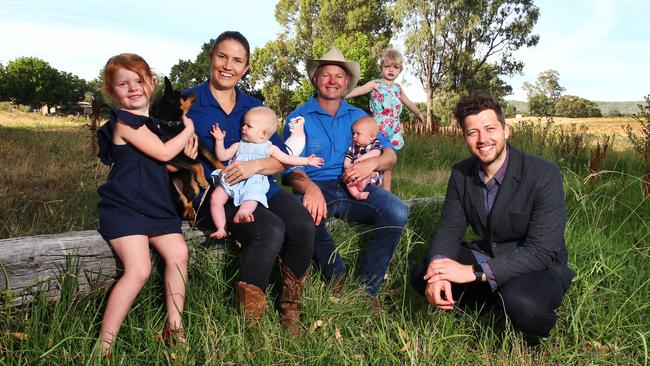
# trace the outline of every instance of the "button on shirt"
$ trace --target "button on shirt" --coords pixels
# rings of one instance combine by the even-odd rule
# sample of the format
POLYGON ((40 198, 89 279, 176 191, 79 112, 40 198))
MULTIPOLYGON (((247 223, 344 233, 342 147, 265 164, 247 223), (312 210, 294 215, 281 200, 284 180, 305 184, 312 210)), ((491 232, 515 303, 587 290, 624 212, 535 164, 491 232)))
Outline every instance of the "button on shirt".
MULTIPOLYGON (((489 216, 498 192, 506 173, 509 159, 509 155, 507 145, 506 146, 506 157, 503 164, 491 179, 487 182, 487 175, 481 166, 478 173, 482 183, 483 183, 483 201, 485 212, 489 216)), ((492 290, 495 291, 497 287, 494 275, 487 261, 492 258, 481 251, 473 250, 472 251, 477 261, 481 266, 485 274, 489 284, 492 290)), ((490 243, 492 248, 496 248, 497 243, 490 243)))
MULTIPOLYGON (((295 117, 302 116, 305 120, 304 127, 306 139, 305 147, 300 156, 308 156, 313 154, 324 159, 323 167, 317 168, 308 166, 304 167, 292 167, 284 171, 285 175, 296 169, 302 169, 313 181, 339 180, 342 176, 344 159, 348 148, 352 143, 352 125, 360 118, 367 115, 363 110, 353 106, 342 100, 335 116, 331 115, 320 107, 314 95, 306 103, 300 106, 289 115, 285 124, 283 138, 286 141, 290 134, 288 121, 295 117)), ((384 147, 393 148, 388 138, 379 132, 377 138, 384 147)))
MULTIPOLYGON (((209 80, 204 83, 192 88, 185 89, 182 93, 186 94, 191 92, 195 93, 197 97, 187 116, 193 120, 195 127, 195 132, 200 139, 210 151, 214 152, 215 142, 214 137, 210 134, 213 124, 218 123, 221 130, 226 132, 224 143, 226 150, 231 144, 241 141, 241 128, 243 121, 244 114, 254 107, 261 106, 262 102, 258 99, 243 93, 236 87, 236 103, 233 109, 229 114, 225 113, 209 89, 209 80)), ((270 187, 267 193, 267 198, 271 197, 281 189, 275 182, 272 176, 268 176, 270 187)), ((271 139, 272 143, 277 146, 286 154, 286 148, 284 144, 277 134, 274 134, 271 139)), ((212 170, 206 162, 200 159, 203 166, 206 178, 210 183, 212 180, 210 174, 212 170)), ((195 205, 199 205, 203 192, 194 201, 195 205)))

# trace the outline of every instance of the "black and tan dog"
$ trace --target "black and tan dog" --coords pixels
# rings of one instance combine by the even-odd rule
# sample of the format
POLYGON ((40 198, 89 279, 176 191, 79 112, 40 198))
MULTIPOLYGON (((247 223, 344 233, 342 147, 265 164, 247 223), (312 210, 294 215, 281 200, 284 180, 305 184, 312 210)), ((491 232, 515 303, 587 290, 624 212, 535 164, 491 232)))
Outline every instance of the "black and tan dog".
MULTIPOLYGON (((176 168, 176 172, 170 172, 170 184, 174 187, 170 191, 179 216, 188 220, 190 224, 194 224, 195 214, 192 203, 199 193, 201 188, 206 190, 210 187, 205 177, 203 166, 197 159, 193 159, 181 152, 167 163, 176 168)), ((150 115, 156 118, 157 125, 147 125, 164 141, 170 140, 184 129, 182 118, 188 111, 196 97, 193 93, 184 96, 180 91, 174 90, 169 79, 165 76, 165 86, 163 95, 155 101, 150 110, 150 115)), ((214 154, 198 139, 198 154, 215 169, 224 167, 214 154)))

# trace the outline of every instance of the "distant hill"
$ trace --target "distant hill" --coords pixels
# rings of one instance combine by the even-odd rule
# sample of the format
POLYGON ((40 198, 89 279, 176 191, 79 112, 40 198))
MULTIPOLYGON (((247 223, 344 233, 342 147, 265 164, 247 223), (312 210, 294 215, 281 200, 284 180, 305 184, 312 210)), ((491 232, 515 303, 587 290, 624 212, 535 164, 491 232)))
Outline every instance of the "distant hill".
POLYGON ((631 115, 640 111, 638 105, 646 103, 643 101, 617 102, 605 102, 595 101, 601 111, 604 116, 608 115, 610 111, 616 109, 624 115, 631 115))
MULTIPOLYGON (((607 116, 611 110, 618 110, 621 114, 626 115, 631 115, 640 111, 637 105, 646 103, 643 101, 615 102, 599 101, 594 101, 598 106, 603 116, 607 116)), ((528 113, 527 102, 521 101, 507 100, 506 102, 515 106, 518 114, 520 113, 524 114, 528 113)))

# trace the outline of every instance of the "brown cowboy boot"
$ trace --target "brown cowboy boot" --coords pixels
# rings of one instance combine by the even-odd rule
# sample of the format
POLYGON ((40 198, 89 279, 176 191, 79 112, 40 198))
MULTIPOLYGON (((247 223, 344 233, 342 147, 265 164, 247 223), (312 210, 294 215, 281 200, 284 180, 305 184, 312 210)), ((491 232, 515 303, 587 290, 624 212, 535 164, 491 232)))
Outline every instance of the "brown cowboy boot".
POLYGON ((266 299, 265 293, 255 285, 240 281, 237 284, 237 299, 238 311, 244 314, 247 323, 251 325, 257 324, 260 321, 264 314, 266 299))
POLYGON ((294 274, 289 267, 284 264, 279 258, 279 266, 281 274, 282 289, 279 307, 281 318, 283 328, 289 332, 291 336, 295 336, 299 334, 301 330, 300 319, 300 313, 302 304, 301 301, 302 292, 307 280, 308 274, 308 269, 302 277, 298 279, 294 274))

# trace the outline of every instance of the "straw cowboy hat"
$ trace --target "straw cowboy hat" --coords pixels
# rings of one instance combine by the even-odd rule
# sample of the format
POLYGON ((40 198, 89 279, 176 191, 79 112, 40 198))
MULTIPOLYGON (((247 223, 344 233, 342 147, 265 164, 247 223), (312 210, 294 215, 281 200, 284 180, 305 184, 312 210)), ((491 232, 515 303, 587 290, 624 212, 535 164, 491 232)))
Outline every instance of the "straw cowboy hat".
POLYGON ((319 59, 307 60, 307 71, 310 82, 316 87, 313 77, 319 67, 325 65, 337 65, 343 68, 347 73, 350 78, 347 89, 343 95, 347 95, 357 84, 360 78, 360 66, 358 62, 352 61, 346 61, 342 53, 338 48, 333 46, 319 59))

